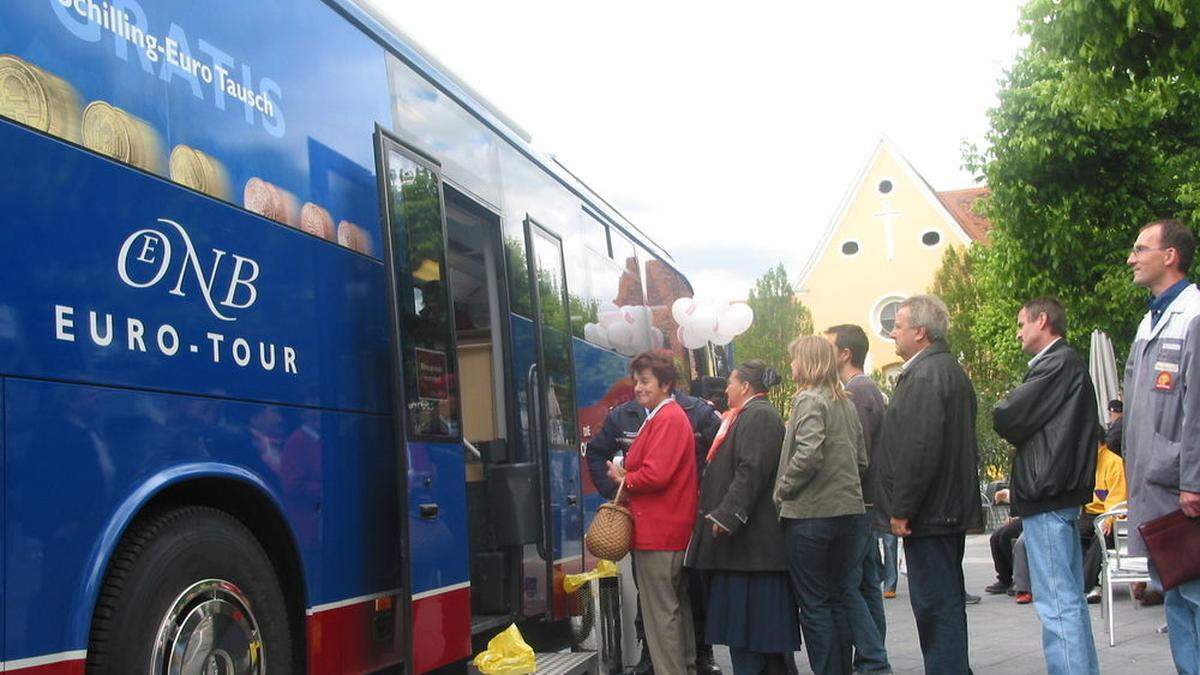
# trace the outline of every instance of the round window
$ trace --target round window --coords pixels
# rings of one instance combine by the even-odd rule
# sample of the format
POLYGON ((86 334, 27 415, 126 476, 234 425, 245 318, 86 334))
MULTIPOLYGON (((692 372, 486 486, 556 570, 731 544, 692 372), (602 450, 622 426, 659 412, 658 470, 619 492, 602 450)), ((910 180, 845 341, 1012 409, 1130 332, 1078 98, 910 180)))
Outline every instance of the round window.
POLYGON ((841 249, 842 254, 846 256, 852 256, 858 253, 860 249, 858 242, 854 241, 847 241, 842 244, 841 249))
POLYGON ((922 234, 921 241, 925 246, 932 247, 937 245, 940 243, 941 239, 940 233, 934 230, 930 230, 922 234))
POLYGON ((880 336, 887 339, 891 339, 891 333, 895 326, 896 315, 901 305, 901 300, 897 299, 893 299, 886 302, 881 305, 877 316, 880 336))
POLYGON ((879 193, 884 194, 888 194, 892 191, 893 187, 893 183, 889 180, 885 179, 880 181, 877 188, 879 193))

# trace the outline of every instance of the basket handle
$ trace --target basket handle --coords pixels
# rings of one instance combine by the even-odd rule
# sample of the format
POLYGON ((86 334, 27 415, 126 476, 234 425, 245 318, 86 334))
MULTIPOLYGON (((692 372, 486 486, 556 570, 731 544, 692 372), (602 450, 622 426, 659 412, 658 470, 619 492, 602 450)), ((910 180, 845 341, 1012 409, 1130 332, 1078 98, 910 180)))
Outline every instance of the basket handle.
POLYGON ((620 499, 623 488, 625 481, 623 476, 618 486, 618 489, 612 501, 613 504, 618 505, 620 504, 620 499))

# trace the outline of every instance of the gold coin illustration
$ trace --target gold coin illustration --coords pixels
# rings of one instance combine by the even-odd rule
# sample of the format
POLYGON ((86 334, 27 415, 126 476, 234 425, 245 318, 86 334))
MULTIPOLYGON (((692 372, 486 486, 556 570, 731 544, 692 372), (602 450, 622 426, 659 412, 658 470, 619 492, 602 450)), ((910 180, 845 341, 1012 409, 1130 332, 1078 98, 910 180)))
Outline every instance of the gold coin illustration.
POLYGON ((169 162, 170 178, 175 182, 219 199, 227 200, 229 191, 227 174, 222 164, 210 155, 189 146, 180 144, 172 150, 169 162))
POLYGON ((17 57, 10 55, 0 55, 0 115, 47 133, 75 142, 79 141, 80 113, 78 96, 73 88, 63 80, 17 57))
POLYGON ((148 171, 159 173, 161 167, 159 150, 161 146, 157 135, 148 123, 120 109, 102 101, 95 101, 84 109, 82 119, 82 130, 83 144, 90 149, 115 159, 148 171))

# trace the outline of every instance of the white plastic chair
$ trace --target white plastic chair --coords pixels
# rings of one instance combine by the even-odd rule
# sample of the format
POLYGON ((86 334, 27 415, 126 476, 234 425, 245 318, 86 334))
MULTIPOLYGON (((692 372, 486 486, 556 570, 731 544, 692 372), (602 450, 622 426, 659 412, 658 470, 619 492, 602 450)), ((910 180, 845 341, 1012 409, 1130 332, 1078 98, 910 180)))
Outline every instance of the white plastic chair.
POLYGON ((1106 519, 1113 518, 1113 548, 1106 547, 1102 559, 1100 582, 1103 589, 1101 607, 1102 620, 1106 620, 1110 647, 1115 646, 1115 620, 1112 603, 1112 590, 1114 585, 1128 583, 1149 582, 1148 559, 1144 556, 1133 556, 1128 554, 1127 536, 1128 538, 1127 502, 1121 502, 1109 510, 1097 516, 1093 523, 1095 534, 1102 543, 1106 540, 1101 526, 1106 519))

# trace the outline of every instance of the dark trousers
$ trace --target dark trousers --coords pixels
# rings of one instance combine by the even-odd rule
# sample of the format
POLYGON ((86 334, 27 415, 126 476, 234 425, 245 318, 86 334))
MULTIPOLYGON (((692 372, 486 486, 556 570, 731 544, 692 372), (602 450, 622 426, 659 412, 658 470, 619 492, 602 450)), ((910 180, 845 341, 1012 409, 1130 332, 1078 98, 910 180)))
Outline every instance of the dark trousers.
MULTIPOLYGON (((872 517, 869 509, 860 534, 862 544, 860 574, 847 576, 851 586, 847 589, 848 605, 847 618, 854 648, 853 668, 857 672, 891 671, 885 646, 886 624, 881 586, 883 570, 883 561, 875 534, 869 525, 872 517)), ((844 658, 849 659, 849 655, 843 654, 844 658)))
POLYGON ((992 558, 999 582, 1011 586, 1013 583, 1013 544, 1023 531, 1022 521, 1018 518, 1013 518, 994 531, 990 537, 990 545, 992 558))
POLYGON ((852 642, 845 616, 847 612, 847 587, 857 587, 857 573, 861 568, 861 542, 860 529, 866 527, 865 517, 860 514, 824 518, 784 519, 791 584, 801 611, 800 622, 811 669, 817 675, 844 675, 852 667, 847 658, 852 642), (853 575, 853 581, 846 580, 853 575))
POLYGON ((730 647, 730 652, 733 675, 798 675, 793 654, 768 654, 730 647))
POLYGON ((965 543, 965 534, 931 536, 909 536, 904 539, 910 597, 923 656, 925 672, 943 675, 965 675, 970 673, 968 658, 968 638, 962 566, 965 543))

